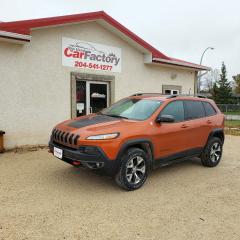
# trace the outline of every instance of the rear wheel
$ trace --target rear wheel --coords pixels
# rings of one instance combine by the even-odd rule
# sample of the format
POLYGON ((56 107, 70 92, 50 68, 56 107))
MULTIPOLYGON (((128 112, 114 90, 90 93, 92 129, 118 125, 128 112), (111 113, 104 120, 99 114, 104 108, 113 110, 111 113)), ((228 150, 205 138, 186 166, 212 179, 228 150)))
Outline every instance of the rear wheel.
POLYGON ((129 148, 122 158, 121 165, 118 173, 115 178, 117 184, 121 187, 127 190, 135 190, 139 188, 143 185, 147 178, 147 158, 146 154, 142 149, 136 148, 129 148))
POLYGON ((212 137, 208 142, 206 147, 205 148, 203 154, 202 152, 201 160, 203 165, 209 167, 213 167, 217 166, 221 159, 222 155, 222 147, 223 143, 222 142, 219 138, 215 137, 212 137))

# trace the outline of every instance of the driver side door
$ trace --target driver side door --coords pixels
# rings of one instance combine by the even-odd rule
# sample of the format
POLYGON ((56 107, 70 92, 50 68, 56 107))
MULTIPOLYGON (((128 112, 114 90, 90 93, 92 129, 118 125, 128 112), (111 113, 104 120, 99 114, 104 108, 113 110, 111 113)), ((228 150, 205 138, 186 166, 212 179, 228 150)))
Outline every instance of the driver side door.
POLYGON ((188 136, 189 132, 188 127, 185 122, 185 117, 184 102, 180 100, 174 100, 164 107, 160 113, 160 116, 165 115, 170 115, 174 117, 175 121, 171 123, 164 122, 160 123, 155 123, 155 131, 154 140, 155 158, 163 163, 164 161, 168 162, 177 158, 186 150, 189 148, 189 140, 188 136))

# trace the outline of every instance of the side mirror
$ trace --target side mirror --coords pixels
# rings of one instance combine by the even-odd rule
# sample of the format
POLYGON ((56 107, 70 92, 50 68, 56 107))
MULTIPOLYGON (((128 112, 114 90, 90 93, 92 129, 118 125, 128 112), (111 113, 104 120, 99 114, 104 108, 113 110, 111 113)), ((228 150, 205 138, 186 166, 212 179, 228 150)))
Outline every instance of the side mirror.
POLYGON ((173 123, 175 120, 173 116, 171 115, 159 115, 156 120, 157 123, 162 123, 160 122, 169 123, 173 123))

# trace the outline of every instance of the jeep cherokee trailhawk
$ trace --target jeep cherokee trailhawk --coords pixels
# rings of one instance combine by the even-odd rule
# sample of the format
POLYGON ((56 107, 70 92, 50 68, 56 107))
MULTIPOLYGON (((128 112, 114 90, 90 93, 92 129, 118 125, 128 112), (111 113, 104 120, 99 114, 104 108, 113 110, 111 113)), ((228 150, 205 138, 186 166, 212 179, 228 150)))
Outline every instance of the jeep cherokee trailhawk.
POLYGON ((88 168, 94 170, 100 171, 115 178, 118 185, 128 190, 134 190, 139 188, 143 185, 147 178, 149 171, 159 166, 164 166, 174 162, 192 157, 199 157, 203 165, 209 167, 214 167, 220 162, 224 140, 224 116, 220 111, 212 100, 199 96, 184 96, 178 95, 164 96, 160 94, 135 94, 118 102, 96 114, 93 114, 69 120, 59 124, 53 129, 49 144, 50 150, 56 157, 74 166, 88 168))

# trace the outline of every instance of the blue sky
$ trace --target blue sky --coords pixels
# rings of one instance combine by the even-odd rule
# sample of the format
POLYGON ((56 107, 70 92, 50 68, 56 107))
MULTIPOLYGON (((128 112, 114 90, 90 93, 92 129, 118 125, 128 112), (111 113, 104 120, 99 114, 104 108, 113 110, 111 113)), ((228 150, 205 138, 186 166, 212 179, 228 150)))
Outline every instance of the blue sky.
POLYGON ((204 49, 209 46, 215 47, 215 50, 207 52, 202 63, 213 68, 220 68, 223 60, 227 66, 229 81, 232 75, 240 73, 240 16, 239 12, 240 6, 240 1, 234 0, 223 1, 209 0, 194 1, 186 0, 163 0, 147 0, 149 1, 125 0, 92 0, 88 1, 76 0, 42 0, 38 1, 30 0, 0 0, 0 21, 8 21, 73 14, 94 11, 104 10, 114 18, 164 53, 170 56, 194 62, 199 63, 201 55, 204 49))

